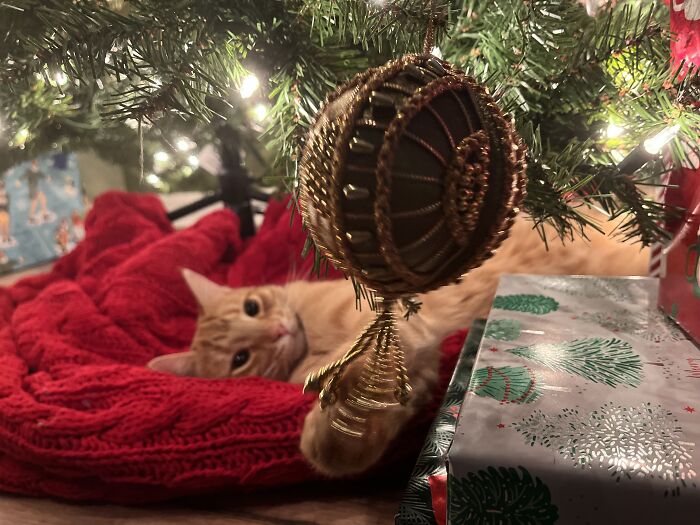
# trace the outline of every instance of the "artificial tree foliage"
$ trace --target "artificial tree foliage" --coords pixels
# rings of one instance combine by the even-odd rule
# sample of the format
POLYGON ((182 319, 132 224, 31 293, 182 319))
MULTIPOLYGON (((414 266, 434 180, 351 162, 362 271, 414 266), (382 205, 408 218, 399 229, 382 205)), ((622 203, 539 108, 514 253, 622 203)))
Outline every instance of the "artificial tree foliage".
MULTIPOLYGON (((679 125, 679 134, 671 148, 676 163, 697 147, 700 130, 700 83, 693 71, 672 69, 669 57, 670 34, 667 8, 662 1, 621 0, 604 6, 594 18, 575 0, 221 0, 5 0, 0 3, 0 155, 7 164, 58 145, 101 145, 108 150, 115 132, 138 144, 140 130, 146 140, 167 140, 174 119, 207 135, 209 122, 219 116, 222 101, 230 124, 268 149, 260 174, 294 177, 296 160, 306 129, 326 94, 352 74, 408 52, 420 52, 430 18, 436 28, 436 51, 486 84, 512 118, 528 147, 528 196, 524 206, 538 226, 551 222, 563 236, 571 236, 588 223, 587 206, 594 205, 612 216, 628 214, 621 229, 626 237, 638 236, 646 245, 665 235, 658 225, 666 210, 652 201, 648 191, 668 164, 653 161, 633 175, 620 173, 615 164, 632 149, 667 126, 679 125), (263 131, 245 115, 253 102, 239 97, 237 89, 252 71, 262 82, 255 101, 269 105, 263 131), (136 123, 136 129, 124 128, 123 122, 136 123)), ((136 163, 140 155, 130 155, 127 162, 136 163)))

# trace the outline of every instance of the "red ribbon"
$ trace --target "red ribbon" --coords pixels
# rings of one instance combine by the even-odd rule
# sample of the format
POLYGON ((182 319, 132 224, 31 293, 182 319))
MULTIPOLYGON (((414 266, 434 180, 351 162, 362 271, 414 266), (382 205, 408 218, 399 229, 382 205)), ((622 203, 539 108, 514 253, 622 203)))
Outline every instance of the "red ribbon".
POLYGON ((437 525, 446 525, 447 485, 447 475, 436 475, 434 476, 429 476, 428 480, 430 486, 433 512, 437 525))

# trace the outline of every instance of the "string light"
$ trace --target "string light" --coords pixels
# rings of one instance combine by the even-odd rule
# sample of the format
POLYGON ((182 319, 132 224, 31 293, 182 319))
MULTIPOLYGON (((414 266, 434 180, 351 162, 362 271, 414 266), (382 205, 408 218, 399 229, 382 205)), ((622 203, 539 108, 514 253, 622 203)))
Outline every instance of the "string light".
POLYGON ((28 128, 21 128, 21 129, 17 131, 15 135, 14 140, 15 145, 22 146, 25 144, 29 136, 29 132, 28 128))
POLYGON ((649 154, 654 155, 658 154, 664 146, 672 140, 678 133, 680 129, 680 125, 676 124, 676 125, 667 127, 653 137, 644 141, 644 148, 649 154))
POLYGON ((170 158, 168 153, 162 150, 157 152, 154 155, 154 160, 160 162, 167 162, 170 158))
POLYGON ((175 146, 179 151, 184 152, 190 151, 196 147, 196 143, 190 139, 186 137, 181 137, 175 140, 175 146))
POLYGON ((60 71, 54 75, 54 80, 56 81, 57 85, 61 86, 65 85, 68 81, 68 77, 67 76, 64 72, 60 71))
POLYGON ((162 183, 161 179, 157 175, 153 173, 149 173, 145 178, 147 183, 148 183, 153 186, 158 186, 162 185, 162 183))
POLYGON ((199 160, 198 156, 193 154, 193 155, 188 156, 187 160, 189 165, 195 168, 199 166, 199 160))
POLYGON ((680 129, 679 125, 665 127, 661 132, 646 140, 641 144, 633 149, 617 166, 620 174, 631 174, 643 167, 648 162, 656 158, 666 144, 668 144, 678 133, 680 129))
POLYGON ((251 115, 254 120, 258 122, 262 122, 266 118, 268 111, 267 105, 260 103, 256 105, 251 109, 251 115))
POLYGON ((610 122, 607 128, 606 134, 608 138, 612 139, 620 137, 625 131, 624 127, 618 125, 613 122, 610 122))
POLYGON ((255 92, 258 88, 260 84, 258 79, 255 75, 251 73, 245 77, 241 83, 239 90, 241 97, 245 99, 251 97, 255 92))
POLYGON ((623 161, 625 157, 621 151, 617 149, 615 149, 609 152, 613 160, 617 163, 619 163, 623 161))

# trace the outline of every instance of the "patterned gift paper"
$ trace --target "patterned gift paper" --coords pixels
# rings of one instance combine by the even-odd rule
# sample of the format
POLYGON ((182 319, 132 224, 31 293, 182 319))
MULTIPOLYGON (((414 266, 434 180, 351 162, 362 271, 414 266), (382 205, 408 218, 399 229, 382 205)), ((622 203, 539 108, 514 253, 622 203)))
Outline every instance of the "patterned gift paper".
POLYGON ((448 455, 448 514, 450 524, 509 524, 698 523, 700 494, 696 472, 700 458, 700 351, 657 310, 658 280, 646 278, 553 277, 515 275, 502 277, 448 455))
POLYGON ((453 438, 459 413, 470 378, 476 355, 484 332, 485 320, 479 318, 471 326, 458 360, 447 390, 442 401, 441 407, 429 431, 411 476, 395 521, 396 525, 445 525, 446 515, 446 454, 453 438))
POLYGON ((0 274, 9 272, 53 259, 70 251, 84 235, 83 220, 84 208, 76 157, 72 154, 50 154, 18 165, 0 175, 0 274))

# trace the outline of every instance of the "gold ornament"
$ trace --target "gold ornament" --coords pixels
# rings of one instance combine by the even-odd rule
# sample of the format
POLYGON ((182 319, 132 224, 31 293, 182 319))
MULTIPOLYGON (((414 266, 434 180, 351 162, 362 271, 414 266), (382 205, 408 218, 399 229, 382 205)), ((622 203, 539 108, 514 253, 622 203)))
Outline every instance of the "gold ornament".
POLYGON ((427 54, 409 55, 359 74, 328 96, 307 137, 299 169, 301 211, 318 251, 376 299, 376 317, 342 359, 308 376, 304 390, 318 390, 322 408, 338 401, 338 388, 349 365, 372 351, 360 374, 346 391, 333 418, 333 426, 348 435, 361 436, 368 411, 408 401, 410 388, 396 332, 394 313, 397 301, 453 282, 492 255, 494 249, 506 238, 525 191, 525 150, 511 123, 503 115, 483 86, 446 62, 427 54))

